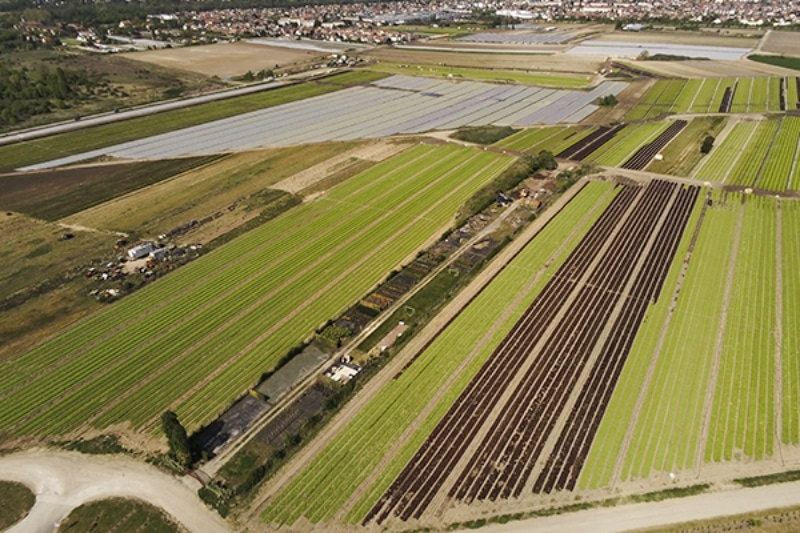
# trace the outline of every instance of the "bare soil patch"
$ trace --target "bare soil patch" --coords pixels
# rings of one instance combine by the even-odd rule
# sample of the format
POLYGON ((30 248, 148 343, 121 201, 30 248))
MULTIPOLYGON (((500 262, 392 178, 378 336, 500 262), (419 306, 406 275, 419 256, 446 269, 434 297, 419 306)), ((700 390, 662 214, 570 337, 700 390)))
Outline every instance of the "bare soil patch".
POLYGON ((779 31, 773 30, 768 32, 761 44, 760 50, 764 52, 776 54, 782 54, 794 56, 800 56, 800 33, 791 31, 779 31))
POLYGON ((738 61, 702 60, 672 61, 628 61, 640 68, 667 76, 692 78, 713 77, 745 77, 770 76, 795 76, 797 72, 783 68, 742 59, 738 61))
POLYGON ((299 193, 317 184, 322 180, 335 173, 343 170, 351 166, 358 161, 366 161, 379 162, 405 149, 406 145, 394 142, 376 141, 344 152, 285 179, 274 185, 274 188, 292 193, 299 193))
POLYGON ((274 69, 291 64, 304 63, 317 60, 325 55, 318 52, 242 42, 222 43, 200 46, 166 49, 132 53, 125 56, 130 59, 175 69, 187 70, 209 76, 217 76, 223 79, 243 74, 249 71, 256 72, 266 69, 274 69))

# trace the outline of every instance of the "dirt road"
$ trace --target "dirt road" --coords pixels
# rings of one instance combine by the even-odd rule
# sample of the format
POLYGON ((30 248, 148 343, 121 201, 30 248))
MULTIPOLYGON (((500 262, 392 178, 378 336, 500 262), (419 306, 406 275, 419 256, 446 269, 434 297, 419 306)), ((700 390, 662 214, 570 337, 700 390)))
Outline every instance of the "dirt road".
POLYGON ((148 465, 124 456, 91 456, 73 452, 42 450, 33 450, 0 457, 0 479, 17 481, 29 486, 36 496, 36 503, 26 518, 11 528, 8 533, 52 532, 56 524, 67 516, 71 510, 85 502, 113 497, 129 497, 146 501, 159 507, 192 532, 215 533, 230 533, 230 529, 220 517, 205 507, 196 495, 196 490, 148 465))
POLYGON ((494 525, 480 529, 482 533, 560 533, 584 531, 595 533, 614 533, 669 525, 679 523, 800 505, 800 481, 755 488, 740 488, 651 503, 630 504, 607 508, 602 508, 548 517, 494 525))

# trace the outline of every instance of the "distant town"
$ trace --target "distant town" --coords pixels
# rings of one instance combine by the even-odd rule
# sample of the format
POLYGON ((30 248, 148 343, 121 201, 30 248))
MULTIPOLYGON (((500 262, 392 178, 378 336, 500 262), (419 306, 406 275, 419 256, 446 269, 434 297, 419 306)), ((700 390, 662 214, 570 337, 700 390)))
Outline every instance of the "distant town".
POLYGON ((758 2, 744 1, 696 1, 684 0, 636 2, 594 1, 590 2, 542 0, 506 2, 395 2, 316 5, 292 8, 257 8, 193 10, 149 14, 144 20, 120 20, 112 26, 84 27, 76 23, 51 24, 36 17, 23 18, 14 26, 28 42, 49 43, 76 40, 75 44, 99 51, 119 51, 134 48, 153 48, 197 44, 258 37, 298 40, 305 39, 368 44, 388 44, 408 42, 415 35, 406 28, 410 25, 453 26, 481 23, 490 27, 519 27, 542 31, 554 22, 589 21, 617 23, 619 28, 636 31, 646 28, 648 24, 673 24, 683 27, 790 27, 798 25, 800 3, 779 1, 758 2))

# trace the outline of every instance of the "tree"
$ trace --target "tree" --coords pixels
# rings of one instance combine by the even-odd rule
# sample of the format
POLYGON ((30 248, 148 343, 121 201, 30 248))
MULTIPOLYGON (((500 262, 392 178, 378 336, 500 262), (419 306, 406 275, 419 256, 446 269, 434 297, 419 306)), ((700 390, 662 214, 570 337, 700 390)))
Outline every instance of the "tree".
POLYGON ((704 139, 700 149, 701 154, 706 154, 710 152, 712 148, 715 141, 714 137, 708 134, 704 139))
POLYGON ((176 414, 172 411, 167 411, 161 416, 162 429, 166 435, 170 451, 170 455, 182 466, 187 467, 191 463, 192 455, 188 437, 184 427, 180 423, 176 414))

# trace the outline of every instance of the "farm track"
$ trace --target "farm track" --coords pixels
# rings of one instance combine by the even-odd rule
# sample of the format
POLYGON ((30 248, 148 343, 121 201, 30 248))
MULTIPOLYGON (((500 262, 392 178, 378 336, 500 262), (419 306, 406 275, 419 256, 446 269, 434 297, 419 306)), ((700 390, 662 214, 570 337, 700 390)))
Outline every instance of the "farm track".
MULTIPOLYGON (((673 184, 657 181, 644 188, 626 186, 512 329, 472 381, 398 477, 363 521, 383 523, 391 514, 403 520, 421 517, 447 480, 459 475, 448 491, 449 498, 465 501, 518 497, 541 457, 546 443, 582 372, 587 366, 625 286, 634 281, 635 292, 618 319, 627 326, 606 342, 624 354, 651 298, 657 296, 697 194, 697 188, 681 189, 673 184), (492 424, 472 456, 465 455, 480 429, 492 424), (509 376, 522 376, 505 406, 500 398, 508 397, 509 376), (648 240, 659 241, 652 251, 643 257, 648 240), (637 277, 636 264, 646 265, 637 277), (666 219, 660 231, 657 226, 662 218, 666 219), (540 355, 531 360, 531 350, 540 355)), ((605 405, 593 405, 597 417, 575 419, 569 431, 589 433, 585 446, 568 452, 573 462, 565 469, 559 464, 548 471, 565 473, 559 476, 573 484, 587 449, 605 405)), ((601 364, 585 390, 594 391, 596 382, 609 371, 618 373, 625 358, 610 365, 601 364)), ((592 397, 600 404, 611 396, 609 391, 592 397)))

